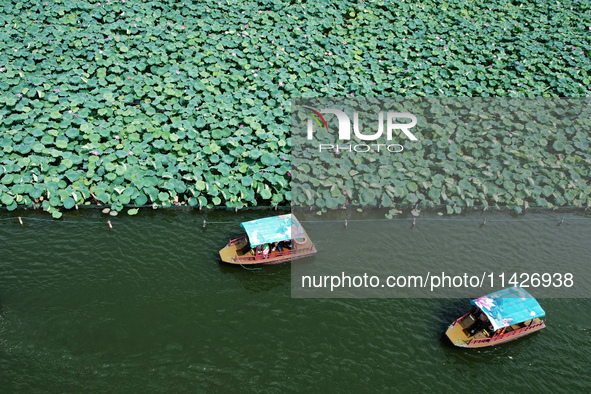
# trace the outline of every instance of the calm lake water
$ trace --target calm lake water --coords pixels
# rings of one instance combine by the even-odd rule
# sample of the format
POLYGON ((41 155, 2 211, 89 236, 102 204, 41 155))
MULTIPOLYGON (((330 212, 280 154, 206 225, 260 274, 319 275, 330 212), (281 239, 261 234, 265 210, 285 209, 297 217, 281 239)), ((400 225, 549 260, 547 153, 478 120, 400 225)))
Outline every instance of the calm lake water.
MULTIPOLYGON (((468 309, 468 299, 291 299, 290 264, 250 270, 218 263, 217 252, 231 237, 240 233, 239 222, 276 214, 268 211, 231 212, 159 211, 144 210, 138 216, 109 217, 93 210, 85 210, 56 222, 37 212, 19 212, 25 219, 24 229, 14 220, 0 220, 0 386, 3 392, 223 392, 236 391, 293 392, 297 391, 394 392, 440 392, 452 390, 539 393, 590 391, 591 387, 591 324, 589 299, 539 299, 548 316, 548 329, 505 345, 479 350, 462 350, 454 347, 442 336, 448 324, 468 309), (115 230, 109 231, 106 221, 111 219, 115 230), (209 222, 203 231, 203 219, 209 222)), ((446 221, 434 230, 469 236, 475 227, 446 221)), ((522 231, 525 240, 548 232, 547 222, 534 221, 522 231)), ((322 227, 303 223, 317 245, 327 244, 322 227)), ((591 234, 591 219, 575 223, 578 234, 591 234)), ((515 251, 489 244, 493 254, 514 258, 515 251)), ((566 258, 587 259, 589 249, 579 248, 566 258)), ((331 256, 314 256, 314 265, 331 256)), ((438 244, 442 254, 453 245, 438 244)), ((9 219, 9 214, 1 213, 0 219, 9 219)))

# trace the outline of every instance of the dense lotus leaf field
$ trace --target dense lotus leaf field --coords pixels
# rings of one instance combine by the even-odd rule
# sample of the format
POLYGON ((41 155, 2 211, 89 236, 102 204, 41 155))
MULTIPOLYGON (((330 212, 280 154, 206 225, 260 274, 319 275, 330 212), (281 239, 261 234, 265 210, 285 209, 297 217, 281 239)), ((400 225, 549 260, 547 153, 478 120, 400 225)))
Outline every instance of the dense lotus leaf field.
POLYGON ((591 205, 591 152, 590 148, 591 102, 590 98, 500 98, 427 98, 415 97, 391 99, 350 97, 329 99, 319 98, 295 98, 292 104, 294 111, 292 131, 292 198, 295 206, 320 208, 323 212, 349 204, 362 207, 391 207, 389 215, 397 213, 404 206, 439 208, 441 213, 460 213, 466 208, 484 207, 505 208, 521 214, 526 208, 582 207, 591 205), (383 136, 372 141, 337 140, 338 123, 332 114, 325 115, 330 131, 316 130, 311 141, 307 138, 307 121, 312 108, 339 108, 349 114, 358 113, 358 129, 364 135, 376 135, 379 111, 397 111, 411 114, 417 118, 417 124, 411 129, 416 141, 411 140, 398 129, 389 141, 383 136))
MULTIPOLYGON (((288 2, 282 1, 167 1, 107 0, 91 2, 74 0, 0 2, 0 204, 10 210, 35 204, 59 218, 63 209, 71 209, 77 204, 103 204, 118 212, 127 205, 226 207, 290 204, 291 150, 290 127, 291 100, 296 97, 385 97, 416 96, 586 97, 590 94, 591 4, 587 1, 478 2, 464 1, 437 2, 433 1, 288 2)), ((547 201, 554 205, 579 205, 588 202, 579 196, 590 181, 588 144, 579 143, 576 163, 548 158, 567 177, 574 166, 582 169, 573 188, 561 189, 557 178, 547 201), (554 196, 555 191, 570 190, 577 195, 571 199, 554 196)), ((366 199, 354 184, 350 198, 357 203, 379 204, 383 196, 366 199)), ((466 135, 461 154, 473 157, 476 144, 466 135)), ((437 151, 451 159, 453 144, 442 144, 437 151)), ((438 165, 429 166, 430 174, 446 176, 438 165)), ((568 147, 558 144, 555 153, 568 156, 568 147)), ((392 204, 409 202, 393 193, 392 204)), ((424 163, 426 158, 416 155, 407 159, 424 163)), ((409 178, 408 190, 421 185, 409 178)), ((422 191, 426 202, 432 197, 428 190, 422 191)), ((315 192, 320 197, 325 192, 321 184, 315 192)), ((513 170, 509 163, 504 169, 509 177, 513 170)), ((507 198, 502 204, 520 205, 507 198)), ((461 172, 461 165, 448 170, 461 172)), ((510 143, 519 144, 520 135, 510 143)))

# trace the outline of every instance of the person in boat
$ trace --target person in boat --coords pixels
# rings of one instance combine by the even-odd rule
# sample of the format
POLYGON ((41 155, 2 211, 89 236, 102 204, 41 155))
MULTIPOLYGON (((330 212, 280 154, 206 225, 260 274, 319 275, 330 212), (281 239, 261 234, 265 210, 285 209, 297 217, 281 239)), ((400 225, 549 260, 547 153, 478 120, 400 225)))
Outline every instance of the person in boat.
POLYGON ((278 251, 282 252, 284 250, 281 244, 283 242, 275 242, 271 251, 278 251))
POLYGON ((473 335, 477 333, 483 329, 487 329, 487 331, 492 330, 492 326, 486 314, 481 311, 480 312, 480 313, 476 320, 476 321, 469 329, 471 334, 473 335))

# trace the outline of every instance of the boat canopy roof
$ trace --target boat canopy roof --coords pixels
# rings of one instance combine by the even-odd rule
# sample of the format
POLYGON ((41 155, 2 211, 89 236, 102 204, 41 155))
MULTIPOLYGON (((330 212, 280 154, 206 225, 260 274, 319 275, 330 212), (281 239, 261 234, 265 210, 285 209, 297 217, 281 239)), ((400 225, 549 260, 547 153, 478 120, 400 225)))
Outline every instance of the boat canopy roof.
POLYGON ((545 313, 537 301, 526 291, 518 286, 504 289, 473 300, 470 302, 481 309, 489 319, 492 324, 495 331, 500 328, 507 327, 514 324, 518 324, 532 319, 545 316, 545 313))
POLYGON ((301 225, 296 218, 291 214, 277 216, 240 223, 245 230, 248 236, 251 247, 255 247, 264 244, 305 237, 304 231, 301 225))

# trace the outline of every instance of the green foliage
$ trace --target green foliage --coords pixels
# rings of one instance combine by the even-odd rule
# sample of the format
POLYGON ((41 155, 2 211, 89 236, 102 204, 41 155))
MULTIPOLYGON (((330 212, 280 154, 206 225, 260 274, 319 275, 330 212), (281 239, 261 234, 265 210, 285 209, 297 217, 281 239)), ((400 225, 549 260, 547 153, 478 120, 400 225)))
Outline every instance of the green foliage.
POLYGON ((447 214, 457 214, 470 207, 499 205, 509 207, 516 213, 521 213, 529 207, 551 208, 556 206, 591 207, 591 152, 587 143, 591 126, 591 109, 587 98, 455 98, 427 99, 418 97, 397 99, 351 97, 344 99, 294 99, 293 143, 297 150, 293 152, 293 205, 303 207, 330 208, 326 195, 341 199, 336 205, 350 204, 361 207, 421 206, 428 207, 447 205, 447 214), (330 132, 316 129, 313 141, 307 141, 307 123, 309 108, 340 108, 351 116, 358 111, 360 131, 371 130, 375 134, 377 114, 388 107, 417 116, 418 124, 412 131, 419 140, 413 141, 402 133, 387 141, 384 136, 373 141, 337 140, 337 117, 327 115, 330 132), (403 150, 393 154, 385 148, 399 143, 403 150))
MULTIPOLYGON (((290 201, 290 101, 293 97, 384 96, 585 96, 589 94, 590 9, 585 1, 523 3, 450 1, 443 5, 438 2, 331 2, 323 0, 311 3, 262 0, 255 2, 206 1, 181 3, 170 1, 84 1, 64 0, 53 2, 8 0, 0 4, 0 84, 0 188, 2 206, 43 204, 57 217, 75 201, 108 204, 166 205, 176 201, 194 206, 248 206, 290 201)), ((389 205, 401 199, 421 201, 428 192, 422 183, 413 179, 412 185, 400 180, 386 196, 370 187, 358 195, 365 203, 389 205)), ((588 139, 547 139, 546 144, 565 156, 589 148, 588 139)), ((538 202, 551 201, 573 204, 581 198, 556 188, 551 191, 543 187, 538 202)), ((320 203, 328 207, 343 203, 344 196, 321 193, 320 203)), ((428 198, 445 202, 447 198, 434 192, 428 198)), ((457 146, 445 147, 451 154, 459 154, 457 146)))

